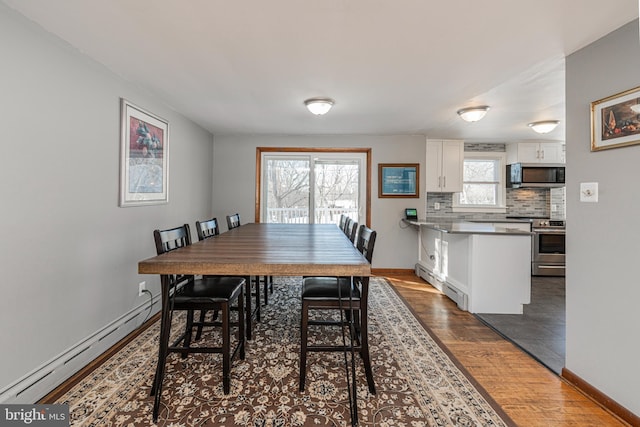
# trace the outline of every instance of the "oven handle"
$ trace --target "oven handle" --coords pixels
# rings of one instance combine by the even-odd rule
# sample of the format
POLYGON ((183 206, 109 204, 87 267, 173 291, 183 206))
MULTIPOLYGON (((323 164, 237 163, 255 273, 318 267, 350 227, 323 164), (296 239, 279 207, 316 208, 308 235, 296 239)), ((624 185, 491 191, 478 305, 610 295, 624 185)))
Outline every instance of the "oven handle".
POLYGON ((532 232, 540 234, 566 234, 566 230, 557 230, 539 229, 532 229, 532 232))

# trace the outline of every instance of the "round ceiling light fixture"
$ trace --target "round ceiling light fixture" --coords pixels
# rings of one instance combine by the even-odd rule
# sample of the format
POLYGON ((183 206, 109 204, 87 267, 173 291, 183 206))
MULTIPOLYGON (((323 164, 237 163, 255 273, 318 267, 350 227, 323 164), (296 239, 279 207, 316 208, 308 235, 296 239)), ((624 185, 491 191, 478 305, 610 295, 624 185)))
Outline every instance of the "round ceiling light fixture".
POLYGON ((329 98, 311 98, 304 101, 304 103, 309 111, 315 115, 323 115, 327 113, 331 108, 334 104, 333 100, 329 98))
POLYGON ((457 111, 457 114, 464 120, 468 122, 475 122, 481 120, 486 114, 491 107, 484 105, 486 106, 480 106, 461 109, 457 111))
POLYGON ((528 126, 536 132, 540 134, 545 134, 550 132, 554 130, 558 126, 559 122, 558 120, 548 120, 544 121, 540 121, 529 123, 528 126))

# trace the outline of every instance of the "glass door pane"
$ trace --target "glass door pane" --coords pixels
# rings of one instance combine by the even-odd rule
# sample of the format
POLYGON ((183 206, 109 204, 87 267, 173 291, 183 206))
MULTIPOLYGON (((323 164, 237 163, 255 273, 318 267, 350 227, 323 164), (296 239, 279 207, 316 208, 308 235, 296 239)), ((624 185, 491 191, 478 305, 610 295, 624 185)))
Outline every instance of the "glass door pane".
POLYGON ((304 158, 265 156, 263 166, 265 174, 264 178, 264 192, 263 221, 269 223, 310 223, 310 159, 304 158))
POLYGON ((314 166, 314 193, 313 202, 315 223, 339 223, 340 215, 345 214, 359 223, 358 217, 360 194, 360 162, 356 160, 315 159, 314 166))

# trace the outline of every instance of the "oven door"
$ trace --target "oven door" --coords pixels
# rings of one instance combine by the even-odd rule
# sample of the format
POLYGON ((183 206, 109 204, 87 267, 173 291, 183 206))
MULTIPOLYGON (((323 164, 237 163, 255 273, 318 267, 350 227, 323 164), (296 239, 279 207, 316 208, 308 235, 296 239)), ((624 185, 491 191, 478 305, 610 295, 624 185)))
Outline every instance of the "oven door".
POLYGON ((565 276, 565 236, 566 234, 564 229, 534 229, 532 255, 532 275, 540 275, 565 276))

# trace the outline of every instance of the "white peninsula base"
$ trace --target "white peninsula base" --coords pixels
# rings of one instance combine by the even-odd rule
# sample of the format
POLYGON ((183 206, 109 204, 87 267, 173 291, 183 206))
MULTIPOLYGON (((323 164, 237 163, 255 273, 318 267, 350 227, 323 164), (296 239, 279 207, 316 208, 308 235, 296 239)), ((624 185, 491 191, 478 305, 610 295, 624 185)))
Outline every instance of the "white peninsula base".
POLYGON ((530 303, 531 287, 531 233, 503 224, 476 224, 472 223, 440 224, 412 222, 419 229, 419 259, 416 265, 416 273, 456 302, 461 309, 474 313, 523 314, 523 305, 530 303))

